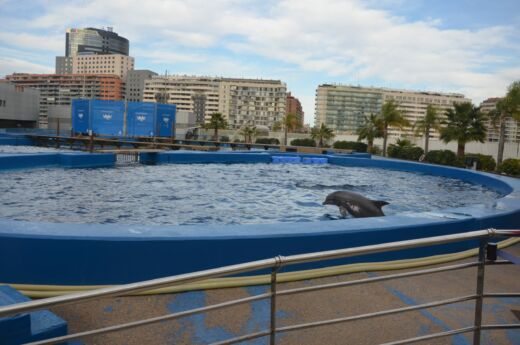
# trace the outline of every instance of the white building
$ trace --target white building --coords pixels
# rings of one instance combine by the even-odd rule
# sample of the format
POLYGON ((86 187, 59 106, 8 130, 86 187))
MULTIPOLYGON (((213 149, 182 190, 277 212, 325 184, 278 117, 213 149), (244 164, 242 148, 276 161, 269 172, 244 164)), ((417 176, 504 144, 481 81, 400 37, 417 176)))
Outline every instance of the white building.
MULTIPOLYGON (((425 116, 427 106, 431 104, 437 108, 441 117, 447 109, 453 108, 453 104, 472 101, 461 94, 433 92, 413 91, 383 88, 373 88, 344 85, 333 85, 328 84, 318 86, 316 94, 316 102, 315 125, 319 126, 323 123, 340 133, 349 134, 355 134, 358 128, 363 125, 365 116, 380 113, 382 104, 389 100, 394 100, 398 105, 399 109, 403 110, 405 118, 413 125, 418 120, 425 116)), ((414 134, 411 128, 400 130, 396 128, 391 128, 388 134, 396 136, 409 136, 414 134)), ((439 134, 434 132, 430 135, 437 138, 439 134)))
MULTIPOLYGON (((509 116, 506 120, 505 135, 505 142, 520 142, 520 123, 509 116)), ((496 103, 502 98, 489 98, 480 103, 480 109, 485 115, 492 111, 496 109, 496 103)), ((500 129, 494 127, 491 121, 487 121, 487 141, 494 142, 498 142, 500 129)), ((499 124, 496 125, 499 126, 499 124)))
POLYGON ((88 55, 78 55, 71 57, 72 65, 72 74, 111 74, 119 76, 121 79, 125 80, 129 71, 134 70, 134 58, 132 57, 120 54, 92 54, 88 55))
POLYGON ((275 122, 281 120, 285 113, 286 85, 280 81, 274 80, 229 78, 187 76, 157 76, 145 81, 145 89, 143 95, 143 102, 154 102, 157 94, 166 93, 168 98, 168 103, 177 105, 177 109, 193 112, 200 123, 203 119, 207 122, 213 113, 220 112, 226 118, 231 128, 238 128, 245 123, 262 126, 272 127, 275 122))

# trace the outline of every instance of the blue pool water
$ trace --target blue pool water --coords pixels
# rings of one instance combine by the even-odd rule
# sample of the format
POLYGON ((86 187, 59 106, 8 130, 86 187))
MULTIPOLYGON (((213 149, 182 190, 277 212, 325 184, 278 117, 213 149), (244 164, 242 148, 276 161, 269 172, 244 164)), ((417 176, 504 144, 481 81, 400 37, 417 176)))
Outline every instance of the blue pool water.
POLYGON ((491 207, 498 194, 482 186, 442 177, 373 168, 346 167, 331 165, 257 164, 195 164, 177 165, 172 164, 154 166, 136 165, 105 169, 45 169, 4 172, 0 174, 0 217, 18 220, 83 223, 168 224, 225 224, 299 222, 339 219, 338 207, 321 205, 327 194, 337 190, 350 190, 370 198, 391 202, 382 209, 389 215, 405 212, 431 211, 479 203, 491 207))

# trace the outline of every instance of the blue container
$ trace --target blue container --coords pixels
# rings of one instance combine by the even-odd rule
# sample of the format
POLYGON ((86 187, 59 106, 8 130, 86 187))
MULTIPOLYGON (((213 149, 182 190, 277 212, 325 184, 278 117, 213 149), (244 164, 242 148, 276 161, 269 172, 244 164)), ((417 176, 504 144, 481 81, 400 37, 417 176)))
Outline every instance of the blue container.
POLYGON ((127 117, 127 122, 126 135, 131 137, 140 136, 152 136, 152 137, 156 135, 156 122, 155 118, 156 110, 156 103, 134 102, 128 102, 126 115, 127 117))
POLYGON ((158 136, 163 137, 170 137, 175 136, 176 107, 176 105, 164 104, 157 104, 156 111, 156 125, 158 136))
POLYGON ((77 133, 88 134, 89 129, 91 128, 90 123, 90 100, 78 99, 74 99, 71 106, 72 114, 71 113, 72 121, 72 126, 73 132, 77 133))
POLYGON ((122 136, 124 132, 125 103, 121 101, 91 100, 91 104, 90 108, 91 112, 91 129, 95 134, 115 136, 122 136))

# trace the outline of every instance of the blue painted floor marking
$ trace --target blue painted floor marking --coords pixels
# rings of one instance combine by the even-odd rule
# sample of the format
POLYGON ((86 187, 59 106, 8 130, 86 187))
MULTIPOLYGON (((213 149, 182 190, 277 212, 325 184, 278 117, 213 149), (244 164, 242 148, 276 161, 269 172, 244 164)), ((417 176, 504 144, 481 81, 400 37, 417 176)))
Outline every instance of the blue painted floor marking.
MULTIPOLYGON (((180 328, 169 340, 170 343, 175 343, 184 339, 185 337, 190 336, 190 343, 195 344, 203 344, 221 341, 241 335, 263 330, 268 329, 270 324, 270 299, 249 302, 251 310, 249 317, 244 325, 238 334, 234 334, 222 327, 208 327, 205 321, 206 317, 204 313, 189 316, 179 319, 180 328)), ((206 293, 202 291, 196 291, 177 294, 168 305, 168 310, 173 313, 199 308, 207 305, 206 297, 206 293)), ((251 295, 254 295, 266 293, 270 287, 267 286, 252 286, 244 289, 251 295)), ((268 344, 268 338, 264 337, 240 343, 238 345, 264 345, 268 344)), ((277 310, 277 318, 280 319, 291 317, 291 314, 281 310, 277 310)), ((281 335, 276 338, 280 339, 281 335)))
MULTIPOLYGON (((411 306, 421 304, 405 294, 398 290, 385 284, 383 284, 386 290, 387 290, 397 297, 406 304, 411 306)), ((423 309, 419 311, 423 316, 442 328, 443 331, 447 331, 452 329, 443 321, 436 317, 427 310, 423 309)), ((452 341, 452 345, 470 345, 470 343, 463 335, 459 334, 451 337, 452 341)), ((367 272, 369 277, 374 277, 378 275, 372 272, 367 272)), ((421 333, 427 328, 421 326, 421 327, 421 333)), ((419 336, 429 334, 427 333, 419 334, 419 336)), ((428 329, 429 332, 429 326, 428 329)))

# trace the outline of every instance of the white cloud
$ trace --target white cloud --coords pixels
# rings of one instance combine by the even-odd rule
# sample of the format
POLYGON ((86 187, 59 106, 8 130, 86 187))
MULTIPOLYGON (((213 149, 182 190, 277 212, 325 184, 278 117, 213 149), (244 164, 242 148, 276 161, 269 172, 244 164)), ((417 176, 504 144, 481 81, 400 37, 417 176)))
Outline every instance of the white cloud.
MULTIPOLYGON (((197 63, 206 74, 236 76, 265 70, 261 60, 279 61, 281 65, 291 64, 301 74, 320 74, 321 78, 307 88, 307 93, 294 95, 303 99, 308 123, 314 112, 313 99, 316 85, 333 80, 356 81, 363 85, 372 84, 375 79, 388 87, 424 88, 439 91, 463 92, 475 101, 491 96, 503 94, 510 81, 520 78, 517 55, 511 53, 520 51, 517 43, 511 37, 518 34, 518 28, 497 26, 473 30, 440 28, 441 18, 428 18, 423 21, 412 21, 392 15, 387 9, 403 4, 403 0, 385 0, 382 9, 373 10, 374 1, 348 0, 302 0, 260 1, 217 0, 213 1, 147 0, 146 4, 136 0, 93 0, 86 2, 55 1, 47 3, 47 11, 40 16, 17 24, 16 29, 26 28, 64 32, 65 27, 114 26, 115 30, 131 40, 131 52, 138 62, 141 56, 155 63, 171 63, 174 72, 176 63, 197 63), (246 63, 236 61, 232 54, 253 57, 246 63)), ((25 47, 33 45, 39 49, 55 50, 63 45, 63 35, 47 49, 39 44, 38 36, 22 35, 18 44, 25 47)), ((283 80, 287 75, 281 72, 271 77, 283 80)), ((0 40, 9 38, 10 33, 0 33, 0 40)))
POLYGON ((64 38, 64 34, 59 36, 41 35, 37 35, 24 33, 4 32, 0 32, 0 44, 30 50, 49 51, 58 54, 64 52, 65 48, 64 38))
POLYGON ((30 62, 20 59, 0 57, 0 76, 8 75, 16 72, 19 73, 54 73, 54 69, 49 66, 42 65, 30 62))

